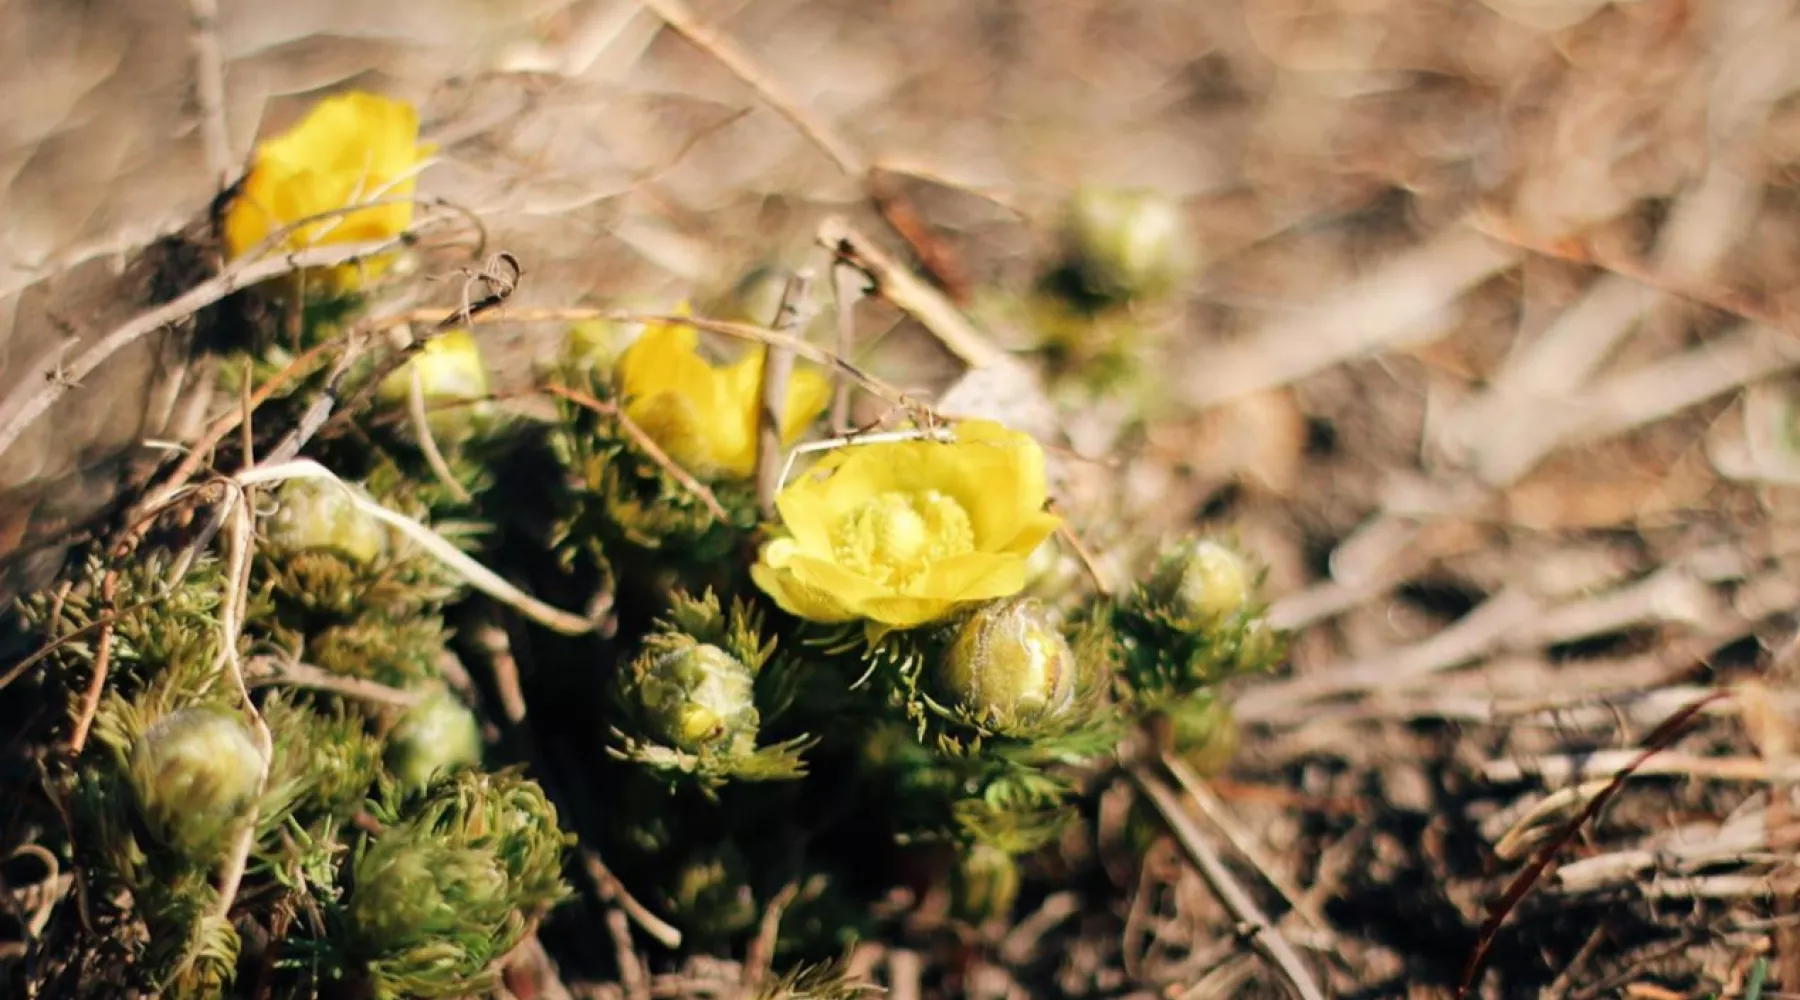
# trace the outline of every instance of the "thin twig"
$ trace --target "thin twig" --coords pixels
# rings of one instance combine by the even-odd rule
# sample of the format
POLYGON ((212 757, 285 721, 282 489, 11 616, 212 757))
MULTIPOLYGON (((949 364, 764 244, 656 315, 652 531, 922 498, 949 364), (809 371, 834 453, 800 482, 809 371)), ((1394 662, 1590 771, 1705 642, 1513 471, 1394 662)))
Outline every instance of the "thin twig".
POLYGON ((70 756, 78 756, 84 747, 90 728, 97 712, 108 674, 117 617, 115 605, 118 569, 109 567, 101 582, 101 600, 104 610, 104 620, 100 627, 89 680, 69 742, 70 756))
POLYGON ((143 312, 110 332, 61 370, 59 379, 46 377, 38 388, 0 428, 0 454, 4 454, 21 435, 79 382, 115 353, 143 337, 200 311, 243 287, 306 268, 330 266, 391 250, 406 242, 407 237, 395 237, 387 240, 313 247, 272 258, 242 261, 162 306, 143 312))
MULTIPOLYGON (((125 515, 125 523, 129 526, 114 546, 115 553, 128 551, 148 528, 207 461, 206 457, 221 440, 241 423, 245 415, 242 408, 233 408, 213 422, 193 445, 186 450, 181 460, 156 492, 146 495, 125 515)), ((252 413, 288 384, 306 376, 327 350, 338 345, 338 340, 321 342, 295 358, 255 391, 250 400, 250 409, 252 413)))
POLYGON ((1526 867, 1511 881, 1479 931, 1477 940, 1467 960, 1455 998, 1461 1000, 1474 988, 1500 927, 1554 860, 1557 854, 1622 788, 1635 770, 1673 744, 1708 704, 1726 696, 1721 692, 1694 702, 1670 717, 1643 741, 1643 748, 1628 765, 1617 772, 1604 789, 1590 799, 1578 813, 1566 822, 1526 867))
POLYGON ((230 523, 225 599, 220 608, 221 645, 217 663, 231 683, 242 710, 249 719, 258 745, 259 767, 255 797, 240 822, 240 828, 220 878, 218 896, 212 911, 213 918, 221 923, 227 920, 242 881, 255 840, 258 805, 266 788, 272 756, 272 736, 245 683, 237 647, 241 637, 250 586, 249 572, 253 530, 250 518, 252 499, 248 488, 228 493, 224 502, 235 507, 230 523))
POLYGON ((874 292, 916 320, 934 335, 949 351, 970 368, 984 368, 997 363, 1006 353, 987 339, 945 295, 918 278, 842 219, 834 216, 823 221, 817 230, 816 241, 839 260, 865 273, 872 282, 874 292))
MULTIPOLYGON (((848 358, 853 352, 856 340, 854 314, 854 306, 863 293, 858 269, 839 260, 832 267, 836 338, 836 350, 839 357, 848 358)), ((831 433, 838 436, 846 435, 850 429, 851 384, 841 371, 833 371, 833 398, 830 420, 831 433)))
POLYGON ((890 951, 887 956, 890 984, 890 1000, 922 1000, 923 958, 918 952, 910 949, 901 948, 890 951))
POLYGON ((224 89, 224 62, 219 43, 217 0, 189 0, 190 46, 194 60, 195 95, 199 117, 200 131, 207 167, 214 183, 222 190, 234 168, 229 146, 224 89))
POLYGON ((664 947, 673 950, 679 948, 683 938, 680 931, 658 917, 633 897, 623 884, 606 866, 596 850, 584 847, 580 850, 583 866, 602 902, 614 903, 642 929, 664 947))
POLYGON ((417 441, 429 467, 438 480, 448 489, 455 500, 461 503, 469 503, 473 498, 456 478, 439 448, 429 426, 423 387, 423 375, 416 365, 409 372, 408 412, 417 441))
POLYGON ((781 86, 773 80, 735 43, 699 20, 683 0, 644 0, 645 4, 675 31, 716 60, 756 91, 758 95, 824 153, 846 174, 859 178, 867 175, 868 163, 828 125, 786 94, 781 86))
POLYGON ((1198 827, 1187 814, 1174 790, 1144 764, 1130 768, 1131 777, 1150 799, 1188 853, 1201 875, 1240 924, 1252 945, 1283 974, 1302 1000, 1323 1000, 1324 996, 1303 961, 1247 892, 1238 883, 1198 827))
POLYGON ((616 420, 621 428, 648 457, 700 500, 714 518, 723 523, 729 523, 729 516, 711 490, 678 464, 640 427, 626 416, 621 408, 575 390, 547 382, 544 386, 546 391, 616 420))
POLYGON ((621 982, 628 1000, 647 1000, 651 995, 644 967, 631 941, 629 924, 625 913, 613 906, 606 913, 605 922, 614 944, 615 959, 621 982))
MULTIPOLYGON (((763 348, 765 357, 761 376, 756 467, 757 503, 765 516, 773 516, 783 456, 782 429, 795 361, 794 353, 789 349, 771 345, 763 348)), ((786 283, 777 313, 770 325, 773 331, 791 334, 803 328, 813 312, 811 297, 814 274, 810 269, 803 269, 792 274, 786 283)))
MULTIPOLYGON (((26 672, 52 655, 58 650, 89 632, 98 630, 157 603, 166 595, 158 594, 140 600, 114 613, 103 613, 91 621, 53 640, 9 668, 5 674, 0 674, 0 689, 4 689, 26 672)), ((50 627, 54 627, 59 618, 60 614, 47 618, 50 627)))
POLYGON ((361 678, 336 674, 306 663, 266 656, 249 659, 246 677, 251 686, 287 685, 331 692, 351 698, 408 708, 418 704, 425 696, 424 692, 400 689, 361 678))
POLYGON ((1080 912, 1082 906, 1081 897, 1075 892, 1066 890, 1053 893, 1046 897, 1036 910, 1018 923, 1001 942, 998 953, 1002 960, 1011 965, 1022 965, 1030 959, 1042 937, 1059 924, 1080 912))
POLYGON ((800 882, 792 881, 783 887, 770 901, 764 909, 756 938, 751 942, 746 952, 741 981, 747 994, 753 995, 769 973, 779 933, 782 915, 800 893, 800 882))
POLYGON ((1177 783, 1242 856, 1254 865, 1267 882, 1279 892, 1287 903, 1315 930, 1328 935, 1333 933, 1322 916, 1299 889, 1288 881, 1262 853, 1247 830, 1243 828, 1186 762, 1174 754, 1165 752, 1160 759, 1177 783))
POLYGON ((489 569, 424 524, 390 510, 346 485, 333 473, 312 460, 298 459, 277 465, 262 466, 238 474, 234 481, 243 486, 294 479, 317 479, 335 484, 343 490, 359 511, 393 528, 459 575, 475 589, 511 607, 532 620, 561 634, 576 635, 592 631, 594 623, 586 618, 560 610, 531 596, 489 569))

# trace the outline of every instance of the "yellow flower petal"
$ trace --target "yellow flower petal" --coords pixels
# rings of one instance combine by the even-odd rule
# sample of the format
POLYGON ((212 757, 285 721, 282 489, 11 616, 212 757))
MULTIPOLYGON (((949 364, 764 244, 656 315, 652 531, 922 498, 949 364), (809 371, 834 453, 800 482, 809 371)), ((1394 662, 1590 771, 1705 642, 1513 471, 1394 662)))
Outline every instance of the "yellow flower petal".
POLYGON ((1000 547, 1001 551, 1024 558, 1029 556, 1052 534, 1061 526, 1062 520, 1059 516, 1040 510, 1027 518, 1012 539, 1000 547))
MULTIPOLYGON (((291 130, 259 143, 248 172, 224 217, 222 231, 227 256, 234 259, 253 250, 275 233, 292 226, 281 241, 281 248, 296 249, 318 244, 380 240, 398 235, 412 223, 415 175, 430 151, 417 142, 418 118, 411 104, 355 91, 325 99, 291 130), (361 208, 353 207, 371 201, 392 202, 361 208)), ((383 262, 375 261, 368 266, 378 271, 383 262)))
MULTIPOLYGON (((696 330, 684 324, 654 324, 621 356, 617 369, 619 389, 627 400, 627 416, 640 423, 656 442, 671 454, 704 459, 697 465, 682 461, 687 470, 706 479, 746 479, 754 473, 763 355, 754 351, 732 364, 719 368, 700 355, 696 330), (689 415, 682 420, 666 419, 675 412, 689 415), (662 415, 665 419, 652 421, 651 415, 662 415)), ((790 444, 824 410, 830 388, 816 372, 795 372, 785 407, 784 436, 790 444)))
POLYGON ((1061 522, 1047 511, 1042 452, 1031 438, 990 423, 973 422, 957 427, 954 442, 891 441, 840 448, 782 491, 775 504, 789 535, 764 547, 754 578, 786 611, 811 620, 837 623, 849 615, 865 619, 873 633, 941 621, 966 604, 1016 594, 1026 583, 1026 558, 1061 522))
POLYGON ((984 553, 973 553, 940 561, 933 565, 927 576, 919 583, 918 590, 949 601, 964 602, 987 600, 1012 595, 1023 589, 1027 577, 1025 560, 1019 556, 984 553))
POLYGON ((829 558, 832 552, 832 543, 829 530, 832 523, 828 508, 816 489, 787 488, 776 497, 776 508, 782 522, 792 534, 792 540, 800 552, 819 558, 829 558))
POLYGON ((800 368, 793 373, 782 419, 781 434, 784 445, 792 445, 804 434, 807 428, 825 410, 833 393, 830 379, 818 371, 800 368))

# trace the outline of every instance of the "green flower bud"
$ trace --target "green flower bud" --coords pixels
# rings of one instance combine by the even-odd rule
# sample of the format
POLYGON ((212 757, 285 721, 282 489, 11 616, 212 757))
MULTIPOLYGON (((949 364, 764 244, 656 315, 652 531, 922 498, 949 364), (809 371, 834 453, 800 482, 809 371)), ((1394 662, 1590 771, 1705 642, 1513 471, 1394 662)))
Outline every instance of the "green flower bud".
POLYGON ((473 431, 490 390, 487 372, 474 335, 466 329, 454 329, 434 336, 406 363, 386 377, 377 388, 377 396, 385 404, 402 408, 410 405, 412 379, 417 374, 427 415, 427 425, 435 439, 452 442, 466 439, 473 431))
POLYGON ((288 552, 331 551, 352 562, 367 565, 379 559, 387 548, 386 528, 357 507, 352 497, 342 485, 318 479, 292 479, 283 484, 277 493, 278 508, 265 522, 265 535, 275 547, 288 552))
POLYGON ((1180 203, 1157 192, 1090 187, 1079 192, 1070 206, 1065 232, 1070 260, 1090 293, 1109 299, 1152 298, 1169 293, 1190 268, 1192 252, 1180 203))
POLYGON ((1200 694, 1168 707, 1167 718, 1172 749, 1201 777, 1216 776, 1225 770, 1237 748, 1238 736, 1232 712, 1226 703, 1208 694, 1200 694))
POLYGON ((715 849, 698 851, 687 859, 672 875, 665 901, 672 917, 687 933, 704 940, 717 940, 730 937, 748 928, 756 922, 759 913, 750 885, 750 868, 741 851, 727 843, 715 849))
POLYGON ((1149 582, 1150 598, 1162 607, 1172 625, 1193 631, 1216 625, 1251 607, 1255 601, 1258 583, 1255 572, 1245 557, 1228 545, 1212 539, 1199 538, 1184 541, 1161 560, 1149 582))
POLYGON ((1012 911, 1020 888, 1021 876, 1014 856, 995 846, 977 843, 968 849, 960 858, 951 880, 952 906, 959 917, 975 925, 1007 917, 1012 911))
POLYGON ((383 835, 357 861, 349 912, 359 938, 373 951, 399 949, 467 924, 499 924, 510 910, 507 875, 491 850, 453 846, 422 837, 383 835))
POLYGON ((639 684, 645 716, 660 739, 681 750, 696 752, 707 748, 752 751, 761 719, 754 701, 755 676, 750 667, 713 644, 694 643, 671 650, 648 652, 640 666, 639 684))
POLYGON ((529 913, 566 895, 560 876, 565 838, 558 827, 555 811, 538 786, 508 771, 495 774, 466 770, 433 784, 424 796, 389 796, 370 805, 382 830, 360 843, 346 869, 351 881, 340 903, 343 920, 342 952, 356 959, 367 981, 360 994, 383 1000, 487 995, 497 971, 496 961, 515 946, 529 925, 529 913))
POLYGON ((207 706, 179 710, 152 724, 134 744, 129 765, 137 800, 147 827, 163 842, 195 860, 214 856, 257 797, 263 778, 264 760, 251 732, 235 714, 207 706))
POLYGON ((411 788, 424 787, 435 774, 479 763, 483 747, 479 724, 474 715, 447 690, 439 690, 408 710, 389 735, 385 759, 389 771, 404 785, 411 788))
POLYGON ((938 693, 977 724, 1003 735, 1025 735, 1036 725, 1056 718, 1068 711, 1074 702, 1078 665, 1071 648, 1051 618, 1045 605, 1034 598, 1017 598, 990 603, 977 611, 962 625, 946 655, 939 660, 936 678, 938 693))

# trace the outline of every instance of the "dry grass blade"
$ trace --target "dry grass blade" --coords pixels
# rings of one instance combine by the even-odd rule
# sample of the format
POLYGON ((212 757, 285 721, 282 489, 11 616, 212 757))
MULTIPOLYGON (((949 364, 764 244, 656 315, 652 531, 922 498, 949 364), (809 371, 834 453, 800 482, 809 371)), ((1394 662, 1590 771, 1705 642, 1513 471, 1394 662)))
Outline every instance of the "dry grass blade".
POLYGON ((1477 941, 1466 963, 1456 996, 1460 1000, 1473 990, 1501 925, 1554 861, 1555 856, 1624 786, 1633 771, 1674 743, 1709 704, 1727 696, 1725 692, 1718 692, 1692 703, 1665 721, 1643 741, 1643 747, 1628 765, 1617 773, 1599 793, 1590 798, 1579 812, 1565 823, 1519 875, 1512 880, 1481 927, 1477 941))
POLYGON ((240 473, 235 480, 241 487, 295 479, 313 479, 332 483, 344 490, 359 511, 393 528, 455 572, 477 590, 513 608, 539 624, 563 634, 576 635, 592 631, 596 623, 545 604, 505 580, 443 538, 424 524, 394 512, 350 488, 323 466, 309 460, 298 459, 276 465, 262 466, 240 473))
MULTIPOLYGON (((756 481, 757 502, 765 517, 773 515, 775 497, 780 487, 783 448, 782 427, 795 360, 791 349, 766 346, 759 393, 756 481)), ((809 269, 792 274, 786 284, 770 330, 790 335, 803 328, 813 312, 811 292, 815 277, 809 269)))
POLYGON ((146 311, 110 332, 60 370, 45 373, 44 384, 21 401, 10 401, 0 409, 12 411, 0 425, 0 455, 6 452, 20 435, 84 378, 122 348, 173 323, 185 319, 242 288, 275 277, 308 268, 335 266, 363 257, 376 255, 398 247, 407 239, 399 237, 388 240, 314 247, 267 259, 246 259, 162 306, 146 311))
POLYGON ((1149 798, 1188 853, 1202 876, 1232 914, 1245 928, 1245 933, 1253 946, 1282 973, 1301 1000, 1323 1000, 1324 994, 1297 953, 1249 895, 1237 882, 1184 809, 1174 790, 1145 765, 1139 764, 1130 769, 1132 779, 1149 798))
POLYGON ((982 334, 946 296, 915 276, 841 218, 831 216, 821 223, 817 232, 817 243, 832 253, 840 261, 865 273, 872 284, 872 292, 914 318, 937 338, 956 357, 971 368, 984 368, 997 363, 1006 355, 982 334))

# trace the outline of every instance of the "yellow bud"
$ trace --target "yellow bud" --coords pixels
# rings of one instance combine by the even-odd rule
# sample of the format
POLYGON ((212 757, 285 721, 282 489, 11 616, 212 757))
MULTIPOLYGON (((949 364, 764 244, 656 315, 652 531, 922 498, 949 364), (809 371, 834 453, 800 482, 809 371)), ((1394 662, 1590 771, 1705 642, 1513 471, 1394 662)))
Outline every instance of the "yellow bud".
POLYGON ((1025 735, 1035 726, 1062 716, 1073 704, 1078 670, 1073 652, 1041 602, 1032 598, 1015 598, 990 604, 977 611, 963 624, 946 655, 939 662, 936 680, 939 694, 987 728, 1004 735, 1025 735))
POLYGON ((1163 295, 1170 291, 1190 269, 1191 248, 1180 203, 1155 191, 1090 187, 1079 192, 1070 207, 1066 230, 1069 254, 1089 291, 1102 297, 1130 299, 1163 295))
POLYGON ((1197 773, 1204 777, 1217 776, 1226 769, 1237 748, 1237 730, 1231 710, 1226 703, 1210 695, 1200 694, 1172 706, 1167 712, 1173 749, 1197 773))
POLYGON ((960 858, 951 880, 953 905, 957 914, 965 920, 977 925, 1009 916, 1016 901, 1021 883, 1021 876, 1014 857, 997 847, 978 843, 969 848, 960 858))
POLYGON ((377 390, 378 398, 389 406, 404 407, 410 404, 412 381, 417 376, 427 415, 427 424, 434 438, 450 441, 463 440, 470 433, 489 393, 488 374, 473 333, 465 329, 453 329, 434 336, 406 363, 383 379, 377 390))

